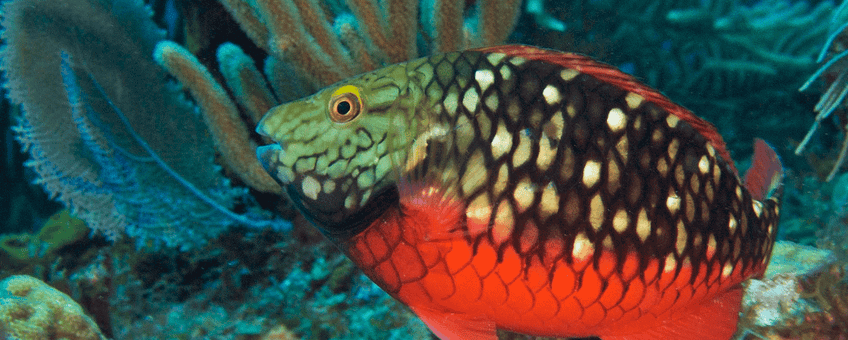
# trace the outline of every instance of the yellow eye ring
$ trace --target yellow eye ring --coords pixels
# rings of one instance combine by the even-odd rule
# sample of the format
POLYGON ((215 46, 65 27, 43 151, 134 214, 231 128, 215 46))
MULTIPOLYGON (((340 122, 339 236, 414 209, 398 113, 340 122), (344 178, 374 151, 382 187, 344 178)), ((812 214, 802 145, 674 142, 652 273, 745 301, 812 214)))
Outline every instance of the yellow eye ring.
POLYGON ((362 109, 362 101, 358 90, 355 86, 349 85, 341 87, 334 92, 329 104, 328 108, 331 120, 338 123, 343 123, 351 121, 361 113, 362 109))

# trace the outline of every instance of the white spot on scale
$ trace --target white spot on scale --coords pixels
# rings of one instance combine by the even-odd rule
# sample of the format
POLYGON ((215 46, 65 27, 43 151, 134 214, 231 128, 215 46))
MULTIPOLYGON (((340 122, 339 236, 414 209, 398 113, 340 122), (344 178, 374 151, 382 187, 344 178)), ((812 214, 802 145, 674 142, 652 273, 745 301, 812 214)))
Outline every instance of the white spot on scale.
POLYGON ((514 58, 510 59, 510 63, 511 63, 516 66, 520 66, 526 62, 527 62, 527 59, 520 57, 512 57, 514 58))
POLYGON ((644 100, 644 97, 632 92, 629 92, 625 97, 625 101, 627 102, 628 108, 633 109, 635 109, 639 107, 644 100))
POLYGON ((355 194, 351 194, 345 198, 344 207, 349 210, 357 208, 357 197, 355 194))
POLYGON ((484 224, 488 222, 491 215, 491 206, 488 199, 485 195, 478 195, 468 206, 466 210, 466 216, 468 219, 478 223, 484 224))
POLYGON ((302 191, 305 196, 313 200, 317 200, 317 195, 321 190, 321 186, 319 182, 314 178, 310 176, 306 176, 302 182, 302 191))
POLYGON ((543 190, 540 202, 540 215, 542 218, 546 218, 556 213, 559 209, 559 197, 557 193, 555 185, 552 180, 543 190))
POLYGON ((492 231, 494 241, 498 244, 500 244, 509 238, 514 228, 514 214, 510 204, 507 202, 508 198, 504 198, 498 205, 498 206, 495 218, 495 224, 492 231))
POLYGON ((328 194, 332 193, 335 189, 336 188, 336 184, 334 180, 329 179, 324 182, 323 189, 324 193, 328 194))
POLYGON ((486 89, 495 82, 494 74, 491 70, 485 69, 483 70, 479 70, 475 72, 475 79, 479 85, 481 92, 485 92, 486 89))
POLYGON ((487 56, 487 59, 491 65, 496 65, 501 62, 506 55, 507 54, 499 53, 492 53, 487 56))
POLYGON ((668 209, 671 214, 674 214, 679 210, 680 206, 681 198, 676 195, 670 195, 667 199, 666 204, 668 209))
POLYGON ((452 116, 455 115, 458 105, 458 93, 454 90, 448 93, 445 97, 443 104, 445 108, 446 112, 452 116))
POLYGON ((629 219, 626 211, 623 208, 618 210, 613 218, 613 226, 616 231, 620 234, 626 231, 629 223, 629 219))
POLYGON ((561 78, 566 81, 569 81, 573 79, 578 75, 581 73, 577 70, 565 68, 567 69, 563 69, 560 73, 561 78))
POLYGON ((526 134, 523 133, 519 135, 519 142, 513 155, 513 167, 517 167, 521 166, 530 158, 532 142, 526 134))
POLYGON ((518 183, 514 192, 513 193, 513 197, 516 204, 517 210, 519 213, 524 211, 532 205, 534 201, 536 189, 529 177, 525 177, 518 183))
POLYGON ((673 255, 674 254, 670 254, 666 257, 663 272, 665 273, 669 273, 673 272, 676 268, 677 266, 677 262, 673 255))
POLYGON ((670 128, 675 128, 679 122, 679 118, 673 114, 669 114, 666 118, 667 123, 670 128))
POLYGON ((498 96, 496 92, 492 92, 484 101, 486 105, 490 110, 494 111, 497 109, 499 102, 498 96))
POLYGON ((732 264, 730 263, 728 263, 724 265, 722 271, 722 278, 727 278, 732 272, 734 268, 732 264))
POLYGON ((583 172, 583 182, 586 187, 590 188, 596 184, 600 178, 600 162, 594 160, 590 160, 586 162, 583 172))
POLYGON ((505 154, 509 152, 512 146, 512 136, 507 130, 505 125, 501 122, 498 126, 497 132, 493 138, 491 143, 492 147, 492 152, 493 158, 497 160, 505 154))
POLYGON ((499 73, 501 74, 501 78, 504 80, 508 80, 510 79, 512 74, 510 69, 508 66, 504 65, 499 69, 499 73))
POLYGON ((542 93, 546 101, 550 105, 555 105, 561 101, 561 95, 559 90, 553 85, 549 85, 545 87, 542 93))
POLYGON ((707 150, 710 157, 715 157, 715 151, 714 147, 710 144, 708 142, 707 146, 707 150))
POLYGON ((620 108, 614 108, 610 110, 606 121, 611 131, 615 133, 621 131, 626 125, 626 116, 620 108))
POLYGON ((547 134, 543 132, 542 138, 540 138, 539 143, 539 152, 537 157, 536 162, 538 168, 543 171, 547 170, 556 157, 557 148, 551 145, 550 140, 546 135, 547 134))
POLYGON ((762 212, 762 203, 756 200, 753 200, 752 206, 756 216, 758 218, 761 216, 762 212))
POLYGON ((470 112, 475 112, 479 103, 479 96, 474 88, 469 88, 465 93, 462 101, 465 108, 470 112))
POLYGON ((709 160, 706 155, 703 155, 700 159, 698 165, 701 174, 707 174, 709 170, 709 160))
POLYGON ((711 260, 716 252, 717 243, 714 235, 711 234, 709 237, 707 247, 706 256, 708 261, 711 260))
POLYGON ((585 234, 581 232, 575 238, 572 253, 573 258, 577 260, 588 260, 594 253, 594 247, 585 234))
POLYGON ((638 216, 637 224, 636 229, 638 235, 640 239, 644 242, 650 234, 651 230, 651 222, 648 218, 645 208, 642 208, 638 216))
POLYGON ((729 218, 728 228, 730 232, 730 234, 733 234, 735 231, 738 225, 738 223, 737 221, 732 214, 731 214, 729 218))
POLYGON ((677 254, 682 256, 685 249, 688 236, 688 234, 682 221, 678 221, 677 228, 677 233, 676 246, 677 254))
POLYGON ((604 211, 606 210, 602 199, 599 192, 593 198, 590 203, 589 222, 590 224, 596 232, 600 231, 604 220, 604 211))

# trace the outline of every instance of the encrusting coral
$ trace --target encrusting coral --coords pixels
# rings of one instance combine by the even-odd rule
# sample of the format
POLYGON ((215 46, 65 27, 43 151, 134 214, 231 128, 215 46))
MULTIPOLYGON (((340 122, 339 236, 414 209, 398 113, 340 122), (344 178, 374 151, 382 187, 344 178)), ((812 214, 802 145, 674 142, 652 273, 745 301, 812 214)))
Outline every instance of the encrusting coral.
POLYGON ((91 318, 85 314, 82 308, 68 296, 39 280, 29 276, 22 275, 10 277, 0 282, 0 335, 4 332, 13 339, 26 340, 105 340, 97 326, 91 318))

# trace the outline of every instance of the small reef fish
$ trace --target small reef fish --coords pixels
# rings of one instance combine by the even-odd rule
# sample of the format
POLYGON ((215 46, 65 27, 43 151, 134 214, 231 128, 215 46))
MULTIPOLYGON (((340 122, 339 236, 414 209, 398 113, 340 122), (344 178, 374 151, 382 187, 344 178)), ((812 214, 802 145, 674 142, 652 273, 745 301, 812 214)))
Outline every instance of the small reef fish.
POLYGON ((310 220, 380 287, 410 308, 442 339, 497 339, 497 328, 537 336, 573 337, 598 336, 605 340, 666 339, 729 339, 736 329, 744 280, 764 274, 777 232, 782 167, 776 153, 763 140, 755 140, 754 161, 743 182, 714 126, 621 71, 583 56, 525 46, 501 46, 435 55, 390 66, 337 83, 309 97, 270 109, 256 130, 276 143, 257 149, 259 159, 306 218, 310 220))

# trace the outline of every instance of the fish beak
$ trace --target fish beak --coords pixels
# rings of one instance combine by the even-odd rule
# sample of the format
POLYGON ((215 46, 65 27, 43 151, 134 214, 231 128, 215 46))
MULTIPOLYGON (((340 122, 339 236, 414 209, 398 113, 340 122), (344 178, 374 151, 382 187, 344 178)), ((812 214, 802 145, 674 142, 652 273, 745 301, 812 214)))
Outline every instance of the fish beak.
POLYGON ((280 157, 282 155, 283 151, 282 147, 278 144, 274 143, 274 144, 257 147, 256 151, 258 160, 264 169, 281 184, 285 184, 291 181, 291 178, 281 178, 281 172, 277 170, 280 157))
POLYGON ((255 132, 264 137, 266 137, 271 138, 271 134, 268 130, 268 126, 269 124, 265 121, 267 121, 270 114, 265 114, 259 122, 256 127, 255 132))

